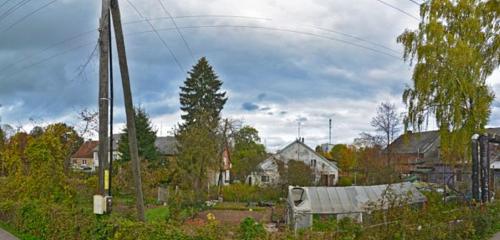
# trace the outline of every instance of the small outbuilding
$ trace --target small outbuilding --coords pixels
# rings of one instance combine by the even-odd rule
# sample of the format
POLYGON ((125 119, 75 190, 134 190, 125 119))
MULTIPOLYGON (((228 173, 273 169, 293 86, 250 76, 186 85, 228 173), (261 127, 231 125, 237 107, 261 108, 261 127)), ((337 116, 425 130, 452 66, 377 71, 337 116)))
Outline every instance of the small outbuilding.
POLYGON ((409 204, 417 204, 426 202, 425 196, 411 183, 405 182, 396 184, 384 185, 362 186, 338 187, 301 187, 289 186, 288 193, 288 214, 287 218, 289 225, 295 229, 308 228, 313 225, 313 214, 326 215, 333 215, 337 217, 337 220, 347 217, 351 218, 359 222, 363 222, 363 215, 368 213, 372 210, 382 210, 388 208, 388 204, 381 204, 389 201, 389 193, 399 199, 403 199, 409 204))

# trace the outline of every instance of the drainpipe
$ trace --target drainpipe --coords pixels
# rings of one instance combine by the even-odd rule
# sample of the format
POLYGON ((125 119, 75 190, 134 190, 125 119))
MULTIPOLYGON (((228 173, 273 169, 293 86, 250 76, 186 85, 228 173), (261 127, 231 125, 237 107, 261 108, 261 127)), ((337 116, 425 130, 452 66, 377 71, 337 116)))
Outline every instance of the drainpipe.
POLYGON ((475 133, 472 137, 471 145, 472 149, 471 148, 472 158, 472 177, 471 175, 472 181, 472 198, 476 201, 480 201, 479 192, 479 169, 478 148, 478 141, 479 135, 475 133))
POLYGON ((488 138, 485 136, 481 135, 479 138, 480 151, 479 155, 480 155, 480 171, 481 193, 481 201, 484 203, 488 201, 488 190, 489 192, 488 184, 489 186, 488 181, 489 177, 488 170, 489 166, 488 165, 487 147, 488 143, 488 138))
POLYGON ((486 176, 487 190, 486 194, 487 196, 487 200, 489 203, 492 198, 491 194, 493 189, 490 183, 490 156, 489 137, 487 136, 485 136, 485 155, 486 153, 485 159, 486 163, 485 170, 486 176))

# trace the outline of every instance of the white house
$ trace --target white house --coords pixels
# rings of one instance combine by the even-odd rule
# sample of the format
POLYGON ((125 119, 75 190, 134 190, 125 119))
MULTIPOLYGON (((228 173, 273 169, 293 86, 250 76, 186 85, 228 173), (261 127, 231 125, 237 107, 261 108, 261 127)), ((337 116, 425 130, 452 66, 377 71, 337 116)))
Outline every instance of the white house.
MULTIPOLYGON (((119 143, 120 137, 121 139, 121 134, 113 134, 112 154, 114 162, 116 160, 120 160, 121 156, 121 155, 118 150, 119 143)), ((99 166, 99 164, 98 151, 99 147, 97 143, 93 150, 93 167, 92 171, 96 171, 99 166)), ((107 156, 108 156, 107 160, 109 163, 109 148, 108 151, 107 156)))
POLYGON ((280 161, 286 165, 292 160, 301 161, 307 165, 309 165, 313 171, 315 176, 314 180, 317 185, 328 186, 333 186, 338 182, 339 170, 335 163, 326 159, 304 143, 303 140, 296 140, 266 159, 257 166, 256 171, 252 172, 252 174, 247 177, 246 182, 251 185, 271 185, 279 183, 280 177, 278 169, 278 162, 280 161))

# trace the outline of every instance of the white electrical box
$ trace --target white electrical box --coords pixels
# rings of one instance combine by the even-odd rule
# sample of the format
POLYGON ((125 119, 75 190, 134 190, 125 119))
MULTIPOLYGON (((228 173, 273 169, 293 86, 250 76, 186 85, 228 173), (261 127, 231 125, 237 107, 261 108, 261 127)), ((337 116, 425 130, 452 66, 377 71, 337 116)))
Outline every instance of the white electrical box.
POLYGON ((93 204, 94 214, 102 215, 103 214, 106 212, 106 200, 104 196, 100 195, 94 195, 93 198, 93 204))

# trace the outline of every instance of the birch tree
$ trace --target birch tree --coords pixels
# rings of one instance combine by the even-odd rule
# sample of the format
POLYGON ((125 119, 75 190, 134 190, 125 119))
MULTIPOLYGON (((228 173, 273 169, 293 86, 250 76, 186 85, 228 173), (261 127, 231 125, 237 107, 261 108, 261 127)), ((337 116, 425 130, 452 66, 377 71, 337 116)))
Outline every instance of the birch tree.
POLYGON ((417 30, 405 30, 396 40, 404 46, 404 59, 414 66, 412 78, 414 85, 404 90, 403 99, 408 109, 408 115, 404 118, 405 128, 412 128, 419 131, 430 117, 434 117, 439 128, 441 140, 441 156, 448 160, 463 158, 467 155, 470 137, 475 133, 483 133, 490 116, 490 110, 494 95, 490 87, 486 84, 486 80, 499 65, 500 55, 500 22, 499 18, 500 4, 498 0, 430 0, 421 5, 420 12, 421 21, 417 30))

